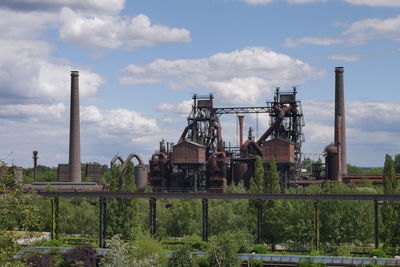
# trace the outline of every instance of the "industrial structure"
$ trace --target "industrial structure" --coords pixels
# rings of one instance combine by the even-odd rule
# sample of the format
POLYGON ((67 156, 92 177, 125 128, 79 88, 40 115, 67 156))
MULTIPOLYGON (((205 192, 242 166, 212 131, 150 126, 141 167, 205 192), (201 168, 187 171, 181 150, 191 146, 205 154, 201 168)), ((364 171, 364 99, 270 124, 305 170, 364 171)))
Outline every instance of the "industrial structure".
MULTIPOLYGON (((290 185, 298 185, 297 181, 305 180, 301 173, 301 168, 304 118, 301 103, 297 98, 297 90, 295 86, 290 91, 282 91, 277 87, 272 101, 267 101, 264 106, 230 107, 215 107, 213 95, 194 95, 191 112, 187 118, 187 124, 176 143, 161 141, 159 148, 151 157, 147 166, 138 154, 132 153, 125 160, 118 154, 111 160, 111 169, 118 161, 121 166, 121 178, 125 180, 125 174, 128 163, 135 158, 139 162, 134 167, 135 183, 138 190, 144 190, 147 185, 151 186, 154 191, 183 191, 206 192, 223 192, 226 184, 243 182, 246 187, 250 187, 250 181, 255 172, 254 162, 257 156, 262 158, 267 182, 271 159, 275 158, 280 176, 281 190, 285 189, 290 185), (223 140, 223 131, 220 121, 222 115, 233 115, 238 118, 239 145, 233 146, 223 140), (265 132, 258 138, 254 137, 252 126, 248 130, 247 139, 244 135, 244 122, 246 114, 268 114, 269 120, 260 124, 265 126, 265 132)), ((323 163, 313 167, 311 176, 307 180, 325 180, 340 181, 347 174, 346 161, 346 140, 343 67, 336 67, 335 72, 335 107, 334 144, 325 148, 326 161, 323 175, 323 163)), ((95 183, 83 183, 81 178, 80 143, 79 99, 79 71, 71 71, 70 135, 69 140, 69 164, 59 164, 58 175, 58 182, 51 185, 62 190, 89 190, 101 188, 95 183)), ((86 172, 98 183, 101 175, 101 166, 88 166, 86 172)), ((31 187, 37 189, 49 184, 35 181, 31 187)))
POLYGON ((254 163, 256 156, 260 156, 263 160, 266 171, 272 158, 276 159, 281 178, 281 188, 286 188, 290 179, 294 179, 299 175, 301 156, 301 146, 304 139, 302 131, 304 124, 301 102, 296 99, 297 91, 295 87, 290 92, 283 92, 277 87, 273 101, 267 102, 265 106, 255 107, 214 107, 214 95, 202 96, 194 95, 192 109, 187 119, 188 123, 176 144, 163 141, 160 144, 160 149, 153 154, 149 163, 150 167, 149 182, 153 189, 158 191, 169 190, 184 190, 222 192, 227 183, 236 183, 243 181, 245 186, 249 187, 251 178, 254 173, 254 163), (267 113, 270 118, 269 126, 261 137, 256 141, 250 127, 246 142, 243 135, 244 115, 252 113, 267 113), (232 114, 238 116, 240 141, 238 147, 226 146, 222 136, 222 128, 220 122, 220 116, 226 114, 232 114))
POLYGON ((342 67, 335 67, 335 103, 334 126, 334 144, 329 146, 325 149, 326 157, 326 173, 327 179, 331 180, 342 181, 342 176, 347 174, 346 149, 346 137, 345 114, 344 87, 344 76, 343 78, 344 68, 342 67))

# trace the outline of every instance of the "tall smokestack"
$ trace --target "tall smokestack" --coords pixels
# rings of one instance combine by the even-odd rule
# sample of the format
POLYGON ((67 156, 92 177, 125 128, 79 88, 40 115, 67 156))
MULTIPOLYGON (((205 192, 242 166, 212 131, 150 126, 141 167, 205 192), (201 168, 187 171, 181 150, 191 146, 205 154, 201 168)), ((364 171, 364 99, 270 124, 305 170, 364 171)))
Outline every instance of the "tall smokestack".
POLYGON ((238 117, 239 121, 239 136, 240 140, 239 142, 239 146, 242 146, 243 142, 243 133, 244 121, 244 117, 243 115, 239 115, 238 117))
POLYGON ((70 182, 81 183, 81 171, 80 148, 80 123, 79 100, 79 71, 71 71, 71 93, 70 116, 70 125, 69 160, 69 166, 70 182))
POLYGON ((343 79, 344 67, 336 67, 335 70, 335 125, 334 140, 336 147, 337 145, 339 175, 347 174, 346 155, 346 138, 345 115, 345 111, 344 88, 344 77, 343 79))

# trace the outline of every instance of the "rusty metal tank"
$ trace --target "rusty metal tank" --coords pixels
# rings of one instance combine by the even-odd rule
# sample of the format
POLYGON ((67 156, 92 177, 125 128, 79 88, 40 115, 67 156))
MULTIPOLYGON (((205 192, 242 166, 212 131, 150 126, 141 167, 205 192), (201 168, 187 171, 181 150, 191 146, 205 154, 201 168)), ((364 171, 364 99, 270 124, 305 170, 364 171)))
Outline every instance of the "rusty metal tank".
POLYGON ((135 182, 136 187, 139 191, 143 190, 148 183, 148 166, 143 164, 139 165, 134 166, 135 182))
POLYGON ((326 178, 330 180, 338 180, 339 169, 338 168, 338 154, 337 147, 333 145, 326 147, 326 159, 325 157, 327 171, 326 174, 327 172, 326 178))

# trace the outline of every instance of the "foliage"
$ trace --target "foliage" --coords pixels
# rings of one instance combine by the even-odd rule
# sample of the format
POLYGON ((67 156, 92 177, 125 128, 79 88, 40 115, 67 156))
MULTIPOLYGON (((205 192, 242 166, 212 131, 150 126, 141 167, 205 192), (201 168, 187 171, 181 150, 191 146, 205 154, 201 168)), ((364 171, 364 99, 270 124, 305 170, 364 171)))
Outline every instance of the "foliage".
POLYGON ((208 263, 209 261, 210 266, 229 267, 240 266, 240 259, 236 254, 239 249, 239 245, 238 241, 235 237, 232 232, 226 232, 213 237, 212 236, 211 243, 211 248, 208 252, 207 257, 208 263))
POLYGON ((253 252, 257 254, 266 254, 270 252, 267 247, 263 244, 258 244, 256 245, 255 245, 251 252, 253 252))
MULTIPOLYGON (((140 223, 137 219, 139 211, 138 201, 134 199, 109 199, 107 203, 107 233, 112 236, 119 234, 125 239, 134 239, 134 233, 132 230, 139 227, 140 223)), ((134 182, 134 167, 132 162, 129 162, 124 175, 122 173, 119 166, 114 166, 111 172, 106 175, 105 179, 110 185, 110 190, 113 192, 132 192, 137 191, 134 182)))
MULTIPOLYGON (((54 167, 53 168, 41 165, 38 165, 37 167, 38 179, 40 179, 40 181, 52 182, 56 182, 58 174, 57 173, 57 169, 58 168, 54 167)), ((34 174, 34 169, 32 168, 25 168, 23 174, 23 179, 24 183, 31 183, 33 182, 34 174)))
POLYGON ((0 172, 2 176, 0 180, 0 189, 5 189, 9 192, 0 195, 0 262, 0 266, 24 266, 24 263, 16 261, 12 257, 20 248, 16 241, 21 238, 28 238, 33 236, 29 231, 36 230, 41 230, 42 226, 39 215, 38 208, 32 204, 32 195, 23 194, 21 185, 13 173, 8 171, 7 166, 2 162, 0 162, 0 172), (10 230, 24 231, 18 236, 10 230))
POLYGON ((118 267, 122 266, 127 267, 143 267, 162 266, 166 264, 167 260, 166 251, 162 248, 160 243, 154 240, 147 238, 142 237, 136 241, 130 241, 126 242, 121 240, 119 236, 114 236, 108 243, 109 248, 110 250, 105 257, 101 260, 101 266, 106 267, 118 267))
POLYGON ((298 266, 301 267, 322 267, 326 265, 323 263, 312 262, 311 258, 310 260, 304 262, 300 262, 298 266))
POLYGON ((264 169, 263 165, 263 161, 261 157, 257 155, 255 159, 255 163, 254 167, 255 169, 254 173, 254 177, 251 178, 250 183, 250 192, 257 193, 262 193, 264 192, 265 184, 264 169))
MULTIPOLYGON (((383 241, 391 246, 398 246, 400 243, 400 234, 398 222, 400 217, 399 213, 398 208, 390 204, 388 201, 381 209, 382 219, 382 224, 383 228, 382 235, 383 241)), ((386 154, 384 166, 383 185, 385 194, 393 194, 397 192, 397 179, 395 174, 394 163, 390 155, 386 154)))
POLYGON ((391 194, 396 193, 397 187, 397 181, 395 173, 394 164, 392 157, 390 155, 386 154, 383 172, 383 177, 384 193, 387 194, 391 194))
POLYGON ((134 242, 134 246, 133 255, 135 259, 140 260, 145 260, 149 258, 157 259, 155 262, 157 266, 161 266, 167 263, 167 252, 162 246, 160 242, 147 236, 143 236, 134 242))
POLYGON ((387 256, 384 250, 380 249, 374 249, 370 252, 369 256, 372 257, 382 258, 386 258, 387 256))
POLYGON ((184 200, 172 200, 164 201, 159 204, 157 208, 159 222, 157 231, 159 236, 168 236, 181 237, 187 235, 195 234, 200 235, 201 223, 199 219, 201 216, 201 204, 200 200, 194 199, 190 199, 184 200))
POLYGON ((270 166, 268 174, 268 178, 267 191, 269 193, 277 193, 281 192, 280 184, 279 179, 280 181, 279 174, 279 173, 277 169, 276 159, 273 157, 270 162, 270 166))
POLYGON ((263 266, 263 261, 261 260, 256 260, 252 259, 254 260, 249 260, 248 265, 250 267, 263 267, 264 265, 263 266))
POLYGON ((209 267, 210 265, 206 257, 196 257, 195 255, 194 259, 196 266, 201 267, 209 267))
POLYGON ((400 173, 400 154, 396 154, 394 158, 394 165, 395 171, 396 173, 400 173))
POLYGON ((53 267, 53 260, 51 255, 47 254, 31 254, 26 260, 27 263, 32 267, 53 267))
POLYGON ((63 256, 64 260, 64 265, 67 267, 74 267, 78 266, 87 267, 94 267, 96 264, 96 252, 94 248, 87 244, 83 245, 81 245, 77 246, 72 249, 65 252, 63 256))
POLYGON ((191 246, 186 244, 187 245, 181 245, 177 247, 172 256, 169 260, 168 265, 168 266, 173 267, 191 267, 195 265, 195 261, 194 260, 191 256, 191 246))

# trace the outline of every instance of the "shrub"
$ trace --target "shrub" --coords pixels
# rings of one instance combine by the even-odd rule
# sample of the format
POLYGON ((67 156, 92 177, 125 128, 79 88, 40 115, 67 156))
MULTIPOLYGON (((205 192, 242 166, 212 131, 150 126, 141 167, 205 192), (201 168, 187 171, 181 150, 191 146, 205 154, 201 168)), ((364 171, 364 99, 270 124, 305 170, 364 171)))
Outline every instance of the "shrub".
POLYGON ((380 249, 375 249, 370 252, 370 257, 386 258, 387 256, 384 250, 380 249))
POLYGON ((252 267, 263 267, 263 261, 261 260, 249 260, 249 266, 252 267))
POLYGON ((206 257, 199 257, 195 256, 194 259, 196 266, 201 267, 209 267, 210 265, 206 257))
POLYGON ((178 245, 172 256, 169 260, 168 266, 173 267, 189 267, 194 266, 194 261, 191 256, 191 247, 188 245, 180 245, 179 247, 178 245))
POLYGON ((35 267, 53 267, 53 261, 51 255, 47 254, 31 254, 26 260, 27 263, 31 265, 28 266, 35 267))
POLYGON ((256 244, 251 252, 253 252, 257 254, 266 254, 270 252, 266 246, 262 244, 257 244, 257 246, 256 244))
POLYGON ((79 266, 90 267, 95 266, 96 262, 96 252, 94 248, 87 244, 83 245, 79 245, 72 249, 68 251, 63 255, 65 267, 75 267, 79 266))

